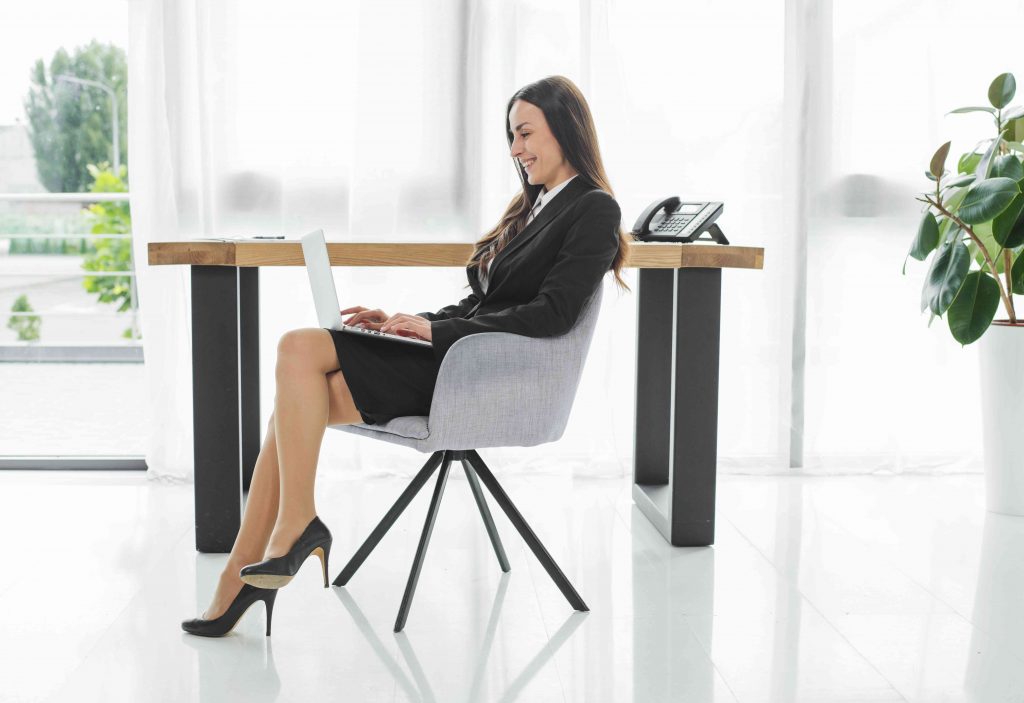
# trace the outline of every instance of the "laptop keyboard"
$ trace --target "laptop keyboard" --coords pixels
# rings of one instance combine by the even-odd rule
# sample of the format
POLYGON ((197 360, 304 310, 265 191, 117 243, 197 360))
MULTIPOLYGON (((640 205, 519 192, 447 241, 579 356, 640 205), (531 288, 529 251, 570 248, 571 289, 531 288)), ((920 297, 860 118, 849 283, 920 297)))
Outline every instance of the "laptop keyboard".
POLYGON ((428 345, 433 346, 430 341, 421 339, 416 337, 412 337, 391 333, 386 333, 381 331, 368 328, 350 325, 345 324, 346 329, 356 332, 379 336, 381 337, 397 339, 406 342, 418 343, 426 346, 428 345))

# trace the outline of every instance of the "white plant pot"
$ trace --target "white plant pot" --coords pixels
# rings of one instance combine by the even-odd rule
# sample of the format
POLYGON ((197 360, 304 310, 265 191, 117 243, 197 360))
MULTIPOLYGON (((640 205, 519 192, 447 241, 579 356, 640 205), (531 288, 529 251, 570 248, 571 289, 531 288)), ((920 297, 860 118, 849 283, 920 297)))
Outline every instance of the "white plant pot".
POLYGON ((1021 440, 1024 435, 1024 321, 1013 326, 1004 321, 995 321, 978 341, 980 366, 986 506, 989 511, 1009 515, 1024 516, 1024 444, 1021 440))

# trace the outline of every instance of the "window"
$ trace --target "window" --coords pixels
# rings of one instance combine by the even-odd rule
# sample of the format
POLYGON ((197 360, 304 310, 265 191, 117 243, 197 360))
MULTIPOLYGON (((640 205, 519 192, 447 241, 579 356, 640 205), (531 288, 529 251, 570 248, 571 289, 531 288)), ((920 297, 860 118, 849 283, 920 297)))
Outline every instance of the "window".
POLYGON ((142 457, 145 434, 144 380, 131 241, 130 195, 127 162, 127 83, 128 1, 104 0, 87 3, 45 0, 5 8, 5 24, 11 29, 0 48, 0 59, 11 78, 0 85, 0 317, 0 468, 64 467, 144 468, 142 457))

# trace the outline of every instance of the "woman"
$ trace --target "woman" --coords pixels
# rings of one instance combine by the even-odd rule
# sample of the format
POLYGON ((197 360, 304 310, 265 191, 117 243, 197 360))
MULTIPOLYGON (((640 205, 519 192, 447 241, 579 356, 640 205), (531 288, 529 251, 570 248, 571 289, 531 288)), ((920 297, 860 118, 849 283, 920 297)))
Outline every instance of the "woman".
POLYGON ((522 185, 496 226, 478 242, 466 269, 472 293, 462 301, 433 313, 391 314, 358 306, 342 310, 348 324, 431 340, 433 347, 419 347, 317 327, 289 331, 280 339, 276 369, 277 394, 264 445, 257 460, 240 529, 211 603, 201 617, 181 623, 186 632, 210 636, 226 635, 249 606, 262 599, 267 607, 267 635, 276 589, 288 583, 310 554, 320 557, 326 587, 331 534, 316 515, 314 485, 319 448, 327 425, 386 422, 397 416, 428 415, 441 360, 456 339, 479 332, 502 331, 534 337, 561 335, 573 327, 584 303, 610 269, 621 287, 628 289, 620 275, 628 241, 620 226, 620 212, 605 174, 590 110, 578 88, 569 79, 554 75, 521 88, 507 103, 505 133, 522 185))

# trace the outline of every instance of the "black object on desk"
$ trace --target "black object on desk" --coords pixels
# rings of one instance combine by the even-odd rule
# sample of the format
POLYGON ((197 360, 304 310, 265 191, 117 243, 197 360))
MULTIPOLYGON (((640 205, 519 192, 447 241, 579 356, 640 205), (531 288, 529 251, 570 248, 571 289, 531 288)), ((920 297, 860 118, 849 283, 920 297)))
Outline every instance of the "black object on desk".
POLYGON ((709 234, 710 240, 722 244, 730 244, 721 229, 715 222, 724 209, 723 202, 682 202, 678 196, 672 196, 652 203, 641 213, 632 231, 633 239, 640 241, 652 241, 690 243, 698 241, 705 232, 709 234))

